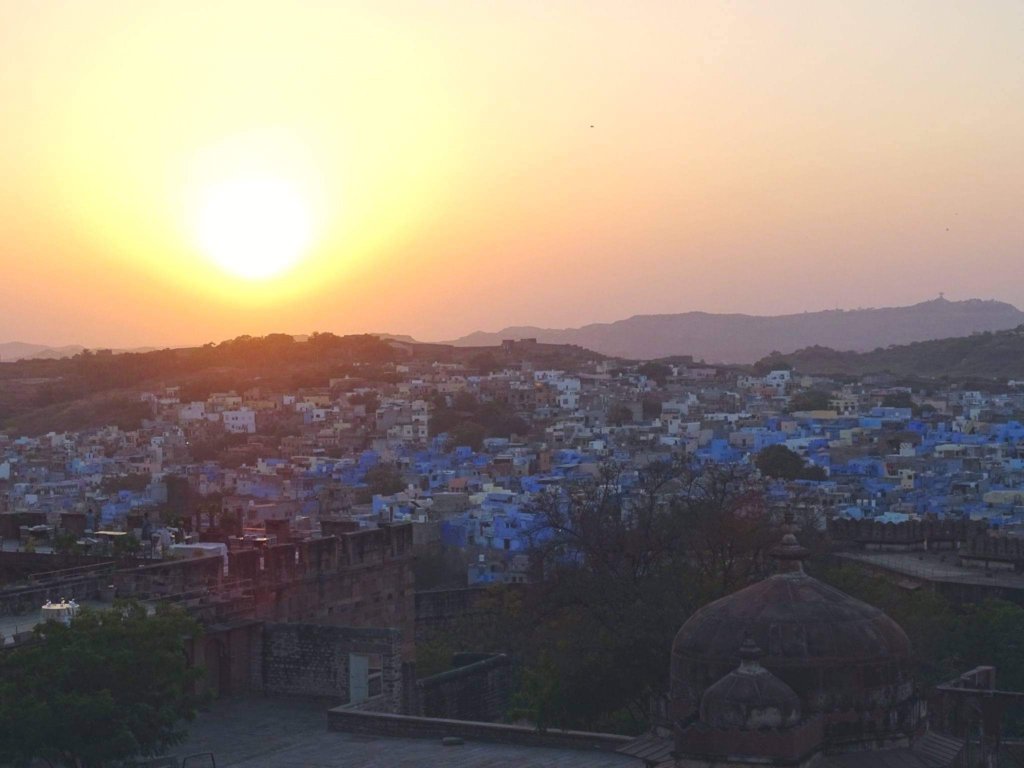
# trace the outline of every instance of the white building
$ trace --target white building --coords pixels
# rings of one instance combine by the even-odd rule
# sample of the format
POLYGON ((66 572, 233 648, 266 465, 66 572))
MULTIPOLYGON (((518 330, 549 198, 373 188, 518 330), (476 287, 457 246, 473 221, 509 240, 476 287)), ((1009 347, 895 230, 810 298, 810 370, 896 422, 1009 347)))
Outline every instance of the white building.
POLYGON ((248 409, 241 409, 237 410, 223 411, 222 416, 223 423, 226 431, 234 434, 252 434, 256 432, 256 412, 248 409))

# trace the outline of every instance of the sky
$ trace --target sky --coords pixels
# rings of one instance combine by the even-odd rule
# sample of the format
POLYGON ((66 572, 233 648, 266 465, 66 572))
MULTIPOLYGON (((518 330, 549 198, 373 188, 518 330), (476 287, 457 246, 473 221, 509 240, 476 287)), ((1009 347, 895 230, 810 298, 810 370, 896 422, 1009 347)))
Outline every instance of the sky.
POLYGON ((486 0, 291 2, 0 0, 0 340, 119 347, 205 343, 243 334, 393 332, 433 341, 510 325, 573 326, 643 314, 696 310, 761 314, 907 304, 933 298, 996 298, 1024 307, 1024 2, 929 0, 775 0, 771 2, 486 0))

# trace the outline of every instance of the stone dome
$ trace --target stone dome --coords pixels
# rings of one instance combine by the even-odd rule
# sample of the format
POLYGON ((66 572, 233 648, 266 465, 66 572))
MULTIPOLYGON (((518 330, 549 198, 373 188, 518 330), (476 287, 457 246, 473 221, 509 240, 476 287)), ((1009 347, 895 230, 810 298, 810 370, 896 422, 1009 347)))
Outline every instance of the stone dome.
POLYGON ((760 663, 798 694, 805 713, 841 714, 843 723, 871 721, 870 730, 883 732, 905 730, 915 718, 914 689, 910 672, 911 644, 901 627, 883 612, 805 574, 799 562, 803 551, 789 533, 775 553, 790 568, 708 605, 694 614, 679 631, 672 646, 671 692, 674 710, 680 715, 697 710, 706 691, 740 663, 739 639, 748 636, 766 653, 760 663))
POLYGON ((801 705, 799 697, 790 687, 758 663, 762 653, 753 640, 748 637, 739 650, 742 661, 739 666, 705 691, 700 704, 700 721, 713 728, 724 729, 747 729, 791 727, 801 721, 801 705))

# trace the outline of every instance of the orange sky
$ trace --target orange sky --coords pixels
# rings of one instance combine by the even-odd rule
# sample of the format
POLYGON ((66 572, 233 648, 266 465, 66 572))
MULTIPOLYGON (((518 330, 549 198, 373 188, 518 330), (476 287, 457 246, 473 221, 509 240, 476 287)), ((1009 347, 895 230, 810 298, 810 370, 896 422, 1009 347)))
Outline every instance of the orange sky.
POLYGON ((1012 0, 889 2, 527 2, 230 2, 106 0, 28 3, 0 0, 0 339, 109 346, 203 343, 244 333, 393 331, 435 340, 512 324, 568 326, 644 313, 700 310, 763 313, 910 303, 936 296, 997 298, 1024 306, 1024 4, 1012 0), (296 190, 314 228, 310 247, 292 270, 272 279, 249 281, 227 273, 204 253, 195 226, 197 201, 216 184, 251 175, 283 180, 296 190))

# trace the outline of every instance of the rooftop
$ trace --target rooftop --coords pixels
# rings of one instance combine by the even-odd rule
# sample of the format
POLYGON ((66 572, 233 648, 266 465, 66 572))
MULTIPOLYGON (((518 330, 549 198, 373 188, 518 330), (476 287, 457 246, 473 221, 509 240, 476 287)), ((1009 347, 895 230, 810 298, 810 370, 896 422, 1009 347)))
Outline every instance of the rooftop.
POLYGON ((562 749, 467 741, 461 746, 444 746, 439 739, 418 739, 360 735, 327 731, 327 705, 286 698, 251 697, 216 701, 191 724, 189 739, 171 752, 179 757, 202 752, 213 752, 218 766, 239 766, 245 768, 348 768, 443 766, 454 768, 639 768, 642 764, 634 758, 609 752, 562 749))
POLYGON ((895 552, 836 552, 837 556, 843 559, 859 562, 895 573, 925 581, 965 584, 1012 589, 1024 589, 1024 575, 1009 570, 997 569, 986 571, 981 567, 970 567, 958 565, 957 553, 895 552))

